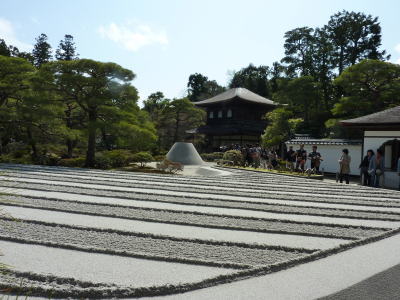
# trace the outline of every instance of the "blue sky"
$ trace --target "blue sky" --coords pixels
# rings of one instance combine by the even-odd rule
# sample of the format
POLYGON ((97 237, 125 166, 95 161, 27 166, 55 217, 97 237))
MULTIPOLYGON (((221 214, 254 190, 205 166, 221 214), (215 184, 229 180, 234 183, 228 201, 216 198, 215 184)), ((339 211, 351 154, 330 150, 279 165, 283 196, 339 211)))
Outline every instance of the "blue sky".
POLYGON ((29 50, 39 33, 46 33, 52 45, 55 49, 65 33, 73 35, 81 58, 89 58, 102 61, 112 61, 132 70, 137 76, 133 83, 138 89, 142 101, 152 92, 161 91, 169 98, 180 97, 185 94, 188 75, 199 72, 223 85, 227 84, 231 72, 246 66, 250 63, 257 65, 269 65, 283 57, 283 36, 286 31, 303 26, 317 27, 327 23, 331 15, 343 9, 359 11, 379 17, 382 26, 383 40, 382 47, 392 54, 392 61, 400 64, 400 1, 396 0, 371 1, 367 0, 328 1, 322 0, 273 1, 243 0, 108 0, 71 0, 67 1, 51 0, 26 1, 18 0, 0 0, 0 37, 22 49, 29 50))

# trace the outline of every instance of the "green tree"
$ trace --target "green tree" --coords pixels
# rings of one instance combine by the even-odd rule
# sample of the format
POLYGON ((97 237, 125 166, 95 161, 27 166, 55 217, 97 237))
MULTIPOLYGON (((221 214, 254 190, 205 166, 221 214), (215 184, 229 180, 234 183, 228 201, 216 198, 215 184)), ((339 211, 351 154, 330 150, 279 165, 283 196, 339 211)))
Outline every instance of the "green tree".
POLYGON ((262 146, 267 147, 277 146, 293 137, 296 130, 303 121, 301 118, 293 118, 293 113, 285 108, 279 107, 281 108, 277 108, 271 112, 267 113, 266 118, 269 123, 262 136, 261 135, 262 146))
POLYGON ((400 105, 400 65, 376 60, 364 60, 359 63, 348 68, 337 78, 335 79, 334 84, 342 88, 345 94, 335 106, 332 110, 333 115, 339 118, 352 118, 380 111, 393 106, 400 105))
POLYGON ((47 42, 48 38, 46 34, 42 33, 39 37, 36 38, 36 43, 32 52, 34 65, 39 68, 40 67, 44 64, 50 61, 52 57, 51 48, 50 44, 47 42))
POLYGON ((296 28, 285 33, 284 37, 285 39, 284 45, 285 53, 285 57, 280 61, 286 64, 287 68, 287 72, 289 77, 294 77, 297 73, 301 76, 314 76, 315 71, 313 63, 314 47, 314 29, 307 27, 299 27, 301 28, 296 28))
POLYGON ((219 85, 215 80, 208 80, 208 78, 200 73, 190 74, 187 85, 188 89, 188 97, 190 101, 194 102, 215 96, 216 95, 223 92, 225 89, 219 85))
POLYGON ((9 48, 4 40, 0 38, 0 55, 5 56, 11 56, 11 52, 9 48))
MULTIPOLYGON (((66 140, 67 152, 67 157, 69 158, 73 157, 73 153, 74 149, 77 145, 81 134, 80 130, 82 127, 82 113, 81 109, 73 99, 65 98, 63 101, 65 107, 64 114, 65 114, 64 118, 68 131, 66 140)), ((78 54, 76 52, 76 48, 75 44, 73 40, 73 36, 68 34, 64 36, 64 40, 61 40, 58 47, 56 51, 55 58, 58 60, 70 61, 78 58, 78 54)))
POLYGON ((65 61, 73 60, 78 58, 79 54, 76 53, 76 48, 75 43, 73 40, 73 36, 68 34, 64 36, 64 40, 61 40, 57 49, 56 52, 55 56, 57 60, 67 60, 65 61))
POLYGON ((294 113, 296 117, 300 117, 304 119, 305 125, 310 125, 310 120, 315 116, 315 112, 320 111, 321 105, 321 93, 319 84, 315 82, 314 78, 310 76, 305 76, 297 78, 285 82, 285 86, 279 92, 275 94, 275 100, 280 103, 288 104, 290 108, 294 113))
POLYGON ((381 60, 388 59, 391 57, 386 55, 386 50, 379 50, 381 43, 381 28, 377 17, 373 17, 363 13, 349 12, 344 10, 333 15, 330 19, 328 23, 324 28, 328 35, 332 44, 336 50, 334 54, 339 74, 343 72, 346 67, 353 65, 364 59, 376 59, 381 60))
POLYGON ((203 124, 205 116, 205 112, 201 109, 194 106, 194 105, 189 99, 185 98, 175 99, 170 102, 165 112, 166 116, 171 120, 170 126, 170 130, 172 139, 172 143, 183 140, 186 134, 187 130, 195 128, 203 124))
POLYGON ((262 66, 257 67, 250 63, 248 67, 243 68, 239 71, 234 73, 228 87, 233 88, 237 88, 241 87, 249 90, 264 97, 270 97, 271 95, 268 77, 270 73, 269 67, 260 65, 262 66))
POLYGON ((133 72, 122 67, 114 63, 104 63, 87 59, 80 59, 69 61, 58 61, 49 63, 43 66, 40 71, 51 89, 58 93, 62 99, 73 99, 81 109, 85 116, 86 121, 88 141, 87 143, 86 166, 91 167, 95 166, 95 159, 97 132, 102 123, 109 123, 110 125, 116 122, 115 116, 130 102, 136 103, 138 98, 136 89, 129 84, 135 77, 133 72))
POLYGON ((164 149, 170 146, 169 128, 171 125, 172 121, 167 111, 170 104, 170 100, 165 98, 163 92, 157 92, 151 94, 143 103, 144 105, 143 110, 147 112, 157 131, 158 138, 157 141, 157 151, 159 152, 164 149))
POLYGON ((0 107, 7 103, 10 98, 17 98, 17 99, 21 97, 21 92, 29 88, 28 78, 34 71, 33 66, 23 59, 19 58, 0 56, 0 107))

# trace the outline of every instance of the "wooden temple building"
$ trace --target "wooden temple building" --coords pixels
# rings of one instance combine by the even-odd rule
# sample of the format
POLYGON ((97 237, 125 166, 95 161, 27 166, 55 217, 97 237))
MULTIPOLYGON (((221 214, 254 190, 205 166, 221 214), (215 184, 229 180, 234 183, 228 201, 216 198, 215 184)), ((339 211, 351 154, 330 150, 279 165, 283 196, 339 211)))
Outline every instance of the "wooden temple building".
POLYGON ((219 149, 219 147, 235 144, 243 145, 248 144, 255 144, 260 142, 260 137, 267 126, 267 122, 264 118, 265 114, 275 108, 277 104, 270 100, 254 93, 244 88, 233 88, 211 98, 193 103, 207 112, 206 124, 194 130, 192 133, 204 134, 206 137, 206 148, 210 151, 219 149))

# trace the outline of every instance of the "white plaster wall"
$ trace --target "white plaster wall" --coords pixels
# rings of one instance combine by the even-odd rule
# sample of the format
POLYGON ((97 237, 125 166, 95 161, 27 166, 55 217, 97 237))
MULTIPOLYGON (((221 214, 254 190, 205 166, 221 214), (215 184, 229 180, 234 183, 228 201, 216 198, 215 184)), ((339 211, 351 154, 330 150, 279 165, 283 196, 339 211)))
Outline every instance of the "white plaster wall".
MULTIPOLYGON (((338 172, 339 168, 338 161, 342 153, 342 150, 346 148, 349 150, 349 155, 351 156, 350 173, 352 175, 360 175, 359 166, 361 162, 361 145, 317 145, 318 149, 317 150, 321 155, 323 159, 321 163, 320 170, 324 169, 324 172, 334 173, 338 172)), ((294 150, 299 149, 299 145, 287 142, 287 147, 292 146, 294 150)), ((308 154, 312 151, 312 145, 305 145, 304 147, 308 154)), ((309 168, 310 166, 310 162, 308 159, 306 167, 309 168)))

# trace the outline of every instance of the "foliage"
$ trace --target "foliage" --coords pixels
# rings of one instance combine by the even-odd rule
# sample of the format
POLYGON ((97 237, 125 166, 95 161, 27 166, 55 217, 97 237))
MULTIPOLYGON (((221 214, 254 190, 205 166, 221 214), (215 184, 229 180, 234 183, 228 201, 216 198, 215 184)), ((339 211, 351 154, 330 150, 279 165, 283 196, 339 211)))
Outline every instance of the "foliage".
POLYGON ((244 68, 239 71, 234 73, 230 81, 229 86, 231 88, 236 88, 240 87, 245 88, 251 91, 264 97, 271 97, 269 82, 268 77, 270 73, 269 67, 265 66, 261 66, 257 67, 252 64, 248 64, 250 65, 244 68))
POLYGON ((293 119, 293 113, 284 108, 277 108, 271 112, 267 113, 267 119, 269 122, 269 124, 261 138, 263 147, 267 147, 276 146, 285 141, 291 138, 294 133, 298 127, 303 121, 302 119, 293 119))
POLYGON ((132 155, 132 161, 135 162, 140 163, 141 168, 145 167, 146 163, 154 161, 154 159, 152 155, 148 152, 139 152, 132 155))
POLYGON ((203 153, 201 154, 201 158, 205 161, 213 162, 215 161, 223 158, 224 152, 214 152, 212 153, 203 153))
POLYGON ((169 138, 169 147, 174 143, 178 141, 183 141, 185 138, 187 130, 195 128, 203 124, 205 117, 205 113, 202 109, 195 107, 195 105, 186 98, 172 100, 165 109, 164 118, 167 120, 166 125, 166 133, 169 138))
POLYGON ((225 89, 219 85, 215 80, 207 80, 209 78, 199 73, 190 74, 187 85, 188 91, 188 99, 193 102, 206 99, 214 96, 218 94, 223 92, 225 89))
POLYGON ((64 60, 68 61, 70 60, 77 59, 79 54, 76 53, 76 48, 75 44, 73 40, 73 36, 71 35, 65 35, 64 40, 61 40, 58 47, 56 51, 56 55, 55 56, 57 60, 64 60))
POLYGON ((298 73, 302 76, 314 76, 313 62, 314 42, 314 37, 313 35, 314 29, 307 27, 303 27, 299 28, 296 28, 285 33, 284 37, 285 39, 284 47, 286 56, 280 61, 287 64, 287 72, 289 76, 293 76, 298 73))
POLYGON ((83 167, 85 163, 85 158, 83 157, 79 157, 75 158, 65 158, 60 160, 59 162, 59 166, 70 167, 83 167))
POLYGON ((107 128, 113 133, 123 133, 115 143, 127 147, 131 146, 128 141, 133 138, 149 143, 155 139, 152 126, 144 121, 146 117, 142 115, 136 104, 138 98, 136 89, 128 83, 136 77, 132 72, 114 63, 104 63, 86 59, 76 59, 78 60, 52 62, 43 66, 39 72, 44 88, 53 91, 62 99, 74 99, 75 103, 82 112, 88 138, 86 156, 86 166, 93 167, 95 163, 96 144, 98 129, 102 129, 103 140, 107 145, 107 128))
POLYGON ((342 118, 352 118, 380 111, 393 106, 400 105, 400 65, 374 60, 365 60, 345 70, 333 83, 342 88, 345 94, 335 106, 332 111, 333 115, 342 118))
POLYGON ((51 48, 50 44, 47 42, 48 38, 46 34, 42 33, 39 37, 36 38, 36 42, 34 46, 34 48, 32 52, 33 60, 34 65, 39 68, 40 67, 44 64, 50 61, 52 57, 51 48))
POLYGON ((30 76, 34 71, 32 65, 25 60, 20 58, 1 56, 0 57, 0 107, 7 103, 11 99, 21 99, 23 91, 29 88, 29 83, 28 81, 30 76))
POLYGON ((244 159, 243 155, 242 155, 241 151, 237 150, 228 150, 223 154, 223 158, 221 158, 225 161, 229 161, 233 162, 233 165, 238 166, 243 165, 244 159))
POLYGON ((390 58, 390 56, 386 56, 386 50, 380 51, 381 41, 381 28, 377 17, 373 17, 363 13, 349 12, 344 10, 333 15, 330 19, 328 23, 324 28, 328 35, 329 39, 333 46, 334 51, 333 56, 334 56, 339 75, 343 72, 346 67, 353 65, 364 59, 375 59, 382 60, 390 58))

